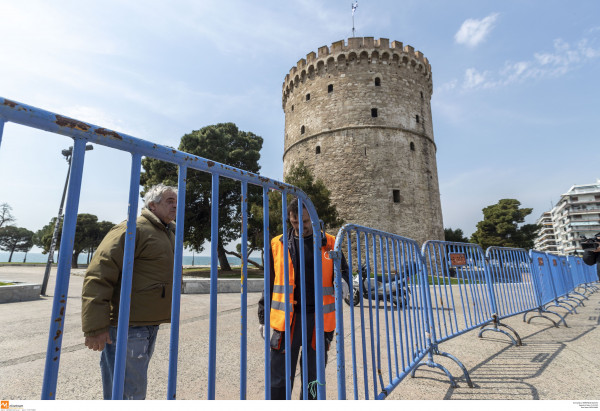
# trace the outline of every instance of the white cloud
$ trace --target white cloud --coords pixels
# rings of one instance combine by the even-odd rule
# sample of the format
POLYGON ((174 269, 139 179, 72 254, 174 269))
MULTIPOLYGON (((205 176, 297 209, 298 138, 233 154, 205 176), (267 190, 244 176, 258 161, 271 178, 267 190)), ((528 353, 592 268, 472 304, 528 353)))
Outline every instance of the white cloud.
POLYGON ((480 20, 472 19, 468 19, 464 21, 459 30, 455 35, 455 41, 459 44, 464 44, 470 47, 475 47, 485 40, 493 28, 496 21, 499 15, 498 13, 494 13, 480 20))
POLYGON ((600 57, 600 47, 594 47, 592 39, 585 38, 572 45, 561 39, 556 39, 553 43, 553 50, 546 52, 535 52, 530 60, 514 62, 506 61, 503 66, 495 72, 487 70, 482 72, 474 68, 468 68, 465 72, 464 79, 460 87, 463 90, 487 89, 505 86, 530 80, 559 77, 580 67, 587 62, 600 57))

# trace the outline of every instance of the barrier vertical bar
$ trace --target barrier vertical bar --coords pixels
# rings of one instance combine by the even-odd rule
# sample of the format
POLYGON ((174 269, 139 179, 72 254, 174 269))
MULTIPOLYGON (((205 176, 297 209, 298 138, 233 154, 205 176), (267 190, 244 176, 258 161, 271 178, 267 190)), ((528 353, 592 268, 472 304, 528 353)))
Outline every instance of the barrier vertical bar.
MULTIPOLYGON (((334 277, 336 321, 336 343, 337 365, 337 378, 338 400, 342 400, 346 399, 346 388, 345 381, 346 377, 345 368, 344 337, 343 310, 342 282, 341 263, 341 256, 333 251, 329 252, 330 256, 334 261, 334 277)), ((349 297, 352 307, 353 296, 352 294, 351 285, 349 285, 349 297)), ((337 239, 334 249, 338 251, 337 239)), ((343 237, 340 243, 340 248, 343 241, 343 237)), ((351 270, 349 273, 349 278, 351 275, 351 270)))
MULTIPOLYGON (((302 373, 303 400, 308 400, 308 346, 306 305, 306 293, 305 280, 306 276, 305 269, 305 258, 303 238, 303 212, 304 208, 302 200, 298 197, 299 229, 299 251, 301 294, 301 318, 302 340, 302 368, 307 371, 302 373)), ((315 323, 316 321, 317 314, 315 309, 315 323)), ((315 306, 318 306, 317 300, 315 300, 315 306)), ((313 324, 313 330, 314 328, 316 324, 313 324)), ((313 238, 315 234, 313 231, 313 238)))
POLYGON ((136 226, 139 193, 141 160, 141 155, 137 153, 132 153, 132 160, 130 178, 129 203, 127 225, 127 230, 125 238, 124 254, 120 295, 119 318, 117 329, 117 336, 112 393, 112 400, 119 400, 123 399, 125 376, 126 355, 127 347, 129 324, 132 283, 133 261, 135 248, 136 226))
MULTIPOLYGON (((288 258, 289 252, 288 248, 289 242, 286 224, 287 214, 287 196, 285 190, 282 194, 282 237, 284 254, 283 258, 284 266, 284 290, 285 318, 284 323, 285 339, 284 343, 285 349, 285 376, 291 376, 291 342, 292 338, 290 330, 290 308, 291 304, 289 294, 290 293, 289 286, 290 279, 289 272, 289 262, 288 258)), ((286 378, 286 400, 290 400, 292 388, 291 378, 286 378)), ((299 213, 298 217, 300 220, 299 224, 302 225, 302 209, 299 209, 299 213)), ((299 248, 303 248, 303 239, 299 237, 299 248)))
POLYGON ((80 193, 85 152, 85 140, 75 139, 70 176, 71 183, 68 188, 68 194, 61 240, 61 252, 58 260, 57 273, 46 356, 41 399, 55 399, 62 338, 64 333, 65 317, 72 255, 80 193))
POLYGON ((241 312, 240 325, 241 329, 240 342, 240 400, 245 400, 247 396, 247 322, 248 318, 247 313, 247 287, 248 279, 247 275, 248 259, 247 251, 248 235, 248 203, 249 199, 248 194, 248 186, 246 181, 241 181, 241 257, 241 312))
POLYGON ((263 275, 264 279, 263 285, 264 295, 264 333, 265 381, 265 400, 271 400, 270 347, 270 307, 271 303, 270 284, 270 255, 269 216, 269 206, 268 189, 263 186, 263 236, 264 258, 264 271, 263 275))
POLYGON ((323 292, 322 269, 322 256, 321 251, 322 243, 320 226, 317 214, 311 217, 313 231, 313 249, 314 263, 315 315, 315 331, 316 349, 317 371, 317 398, 324 401, 326 398, 325 359, 324 328, 323 305, 323 292))
POLYGON ((219 225, 219 174, 212 174, 211 211, 211 254, 210 285, 210 315, 209 346, 208 381, 208 386, 207 399, 214 400, 215 396, 216 364, 217 320, 218 272, 218 247, 219 237, 218 233, 219 225))
POLYGON ((2 141, 4 126, 5 122, 6 121, 1 118, 0 119, 0 148, 1 146, 2 141))
POLYGON ((173 284, 171 314, 171 331, 170 338, 168 384, 167 389, 167 400, 176 400, 177 369, 178 363, 180 317, 181 283, 182 285, 182 261, 184 230, 184 221, 186 198, 186 188, 187 166, 179 166, 176 224, 173 276, 173 284))

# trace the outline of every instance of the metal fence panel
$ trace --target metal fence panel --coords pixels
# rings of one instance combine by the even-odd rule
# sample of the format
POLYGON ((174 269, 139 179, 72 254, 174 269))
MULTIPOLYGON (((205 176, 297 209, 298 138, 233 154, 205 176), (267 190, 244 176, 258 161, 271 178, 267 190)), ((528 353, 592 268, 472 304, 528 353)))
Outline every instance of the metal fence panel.
POLYGON ((488 275, 483 250, 476 244, 437 241, 427 241, 422 248, 423 256, 430 278, 429 290, 432 302, 433 326, 434 341, 439 343, 486 324, 492 320, 492 315, 497 312, 493 298, 491 285, 488 275))
MULTIPOLYGON (((0 97, 0 143, 3 137, 4 122, 11 122, 70 137, 74 140, 74 146, 57 273, 41 399, 57 399, 58 372, 66 311, 66 299, 70 278, 71 258, 80 194, 82 189, 81 185, 86 141, 132 154, 132 162, 130 180, 128 223, 121 291, 120 317, 122 321, 118 331, 117 354, 113 387, 113 398, 120 398, 123 392, 124 360, 129 313, 137 205, 142 156, 158 159, 178 166, 178 202, 175 256, 173 274, 172 316, 170 342, 169 371, 167 386, 167 399, 176 399, 181 281, 181 269, 183 246, 183 225, 187 170, 192 169, 212 174, 212 199, 218 198, 220 179, 232 179, 241 182, 240 204, 243 209, 239 234, 242 239, 241 302, 240 318, 242 333, 240 343, 240 398, 246 398, 247 376, 247 289, 246 284, 247 250, 245 242, 248 225, 247 193, 249 185, 260 187, 263 192, 263 232, 265 263, 265 286, 269 287, 269 265, 270 241, 268 203, 269 191, 279 192, 283 201, 289 196, 298 197, 299 209, 304 205, 309 213, 313 230, 313 247, 315 274, 315 301, 322 301, 323 294, 321 276, 321 226, 314 206, 305 193, 293 186, 203 158, 91 124, 0 97)), ((207 398, 214 400, 216 379, 219 366, 216 362, 216 350, 218 342, 217 296, 218 264, 216 247, 218 243, 218 201, 212 201, 211 220, 210 318, 207 398)), ((323 338, 317 338, 317 394, 319 399, 325 399, 325 358, 323 338)), ((265 340, 265 399, 270 398, 270 366, 269 331, 265 340)), ((317 335, 323 335, 323 308, 321 304, 315 304, 315 327, 317 335)), ((270 305, 267 297, 265 307, 265 328, 270 329, 269 309, 270 305)), ((302 258, 300 270, 304 276, 304 262, 302 258)), ((289 382, 287 388, 289 398, 291 388, 289 382)), ((290 303, 286 292, 286 306, 290 303)), ((305 295, 300 303, 305 306, 305 295)), ((286 201, 282 202, 284 215, 286 201)), ((284 220, 284 232, 288 228, 284 220)), ((303 336, 305 348, 307 336, 303 336)), ((303 334, 307 333, 303 323, 303 334)), ((289 331, 286 337, 289 341, 289 331)))
POLYGON ((426 308, 427 304, 424 268, 417 243, 413 240, 361 226, 350 224, 345 226, 338 232, 335 251, 332 255, 336 264, 337 288, 336 292, 338 301, 346 298, 349 324, 344 324, 344 312, 340 309, 336 310, 338 335, 346 328, 350 329, 350 347, 345 347, 344 339, 338 339, 338 399, 346 399, 345 376, 347 372, 343 359, 348 358, 352 365, 352 391, 354 399, 384 398, 407 375, 415 368, 431 349, 428 331, 430 319, 426 308), (341 258, 346 258, 353 282, 352 290, 341 284, 341 258))
POLYGON ((498 311, 499 318, 504 318, 535 309, 541 306, 539 298, 538 282, 536 280, 537 273, 534 268, 526 250, 514 248, 496 247, 491 247, 486 250, 486 256, 498 311))

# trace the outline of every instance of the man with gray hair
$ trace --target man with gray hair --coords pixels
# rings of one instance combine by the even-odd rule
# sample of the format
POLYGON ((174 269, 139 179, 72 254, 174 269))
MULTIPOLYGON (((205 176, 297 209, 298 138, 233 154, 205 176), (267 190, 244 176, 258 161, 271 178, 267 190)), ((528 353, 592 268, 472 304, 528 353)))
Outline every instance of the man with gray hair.
MULTIPOLYGON (((145 206, 136 222, 136 230, 129 326, 123 399, 145 399, 147 384, 147 368, 153 352, 159 325, 170 322, 174 256, 174 222, 177 206, 177 188, 159 184, 150 188, 144 196, 145 206)), ((113 228, 101 242, 86 272, 82 293, 82 325, 86 346, 95 351, 102 351, 100 361, 104 399, 111 399, 113 380, 121 281, 127 223, 126 220, 113 228)))

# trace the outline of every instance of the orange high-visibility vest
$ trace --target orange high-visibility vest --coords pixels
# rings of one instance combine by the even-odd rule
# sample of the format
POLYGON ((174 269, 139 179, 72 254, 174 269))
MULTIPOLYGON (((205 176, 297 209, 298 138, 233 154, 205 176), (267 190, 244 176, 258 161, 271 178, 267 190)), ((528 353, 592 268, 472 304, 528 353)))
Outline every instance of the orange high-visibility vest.
MULTIPOLYGON (((284 266, 284 251, 288 248, 281 242, 282 234, 272 239, 271 244, 274 262, 274 269, 275 275, 270 314, 271 327, 276 330, 281 331, 285 331, 285 289, 284 266)), ((322 267, 323 303, 324 325, 324 331, 329 332, 334 331, 336 326, 335 313, 335 301, 333 279, 334 273, 333 266, 333 262, 328 255, 328 251, 333 250, 335 246, 335 237, 325 233, 327 241, 326 246, 321 247, 322 267)), ((292 322, 295 301, 294 300, 295 275, 291 257, 288 250, 289 287, 290 315, 290 325, 292 322)), ((302 240, 298 243, 302 246, 302 240)))

